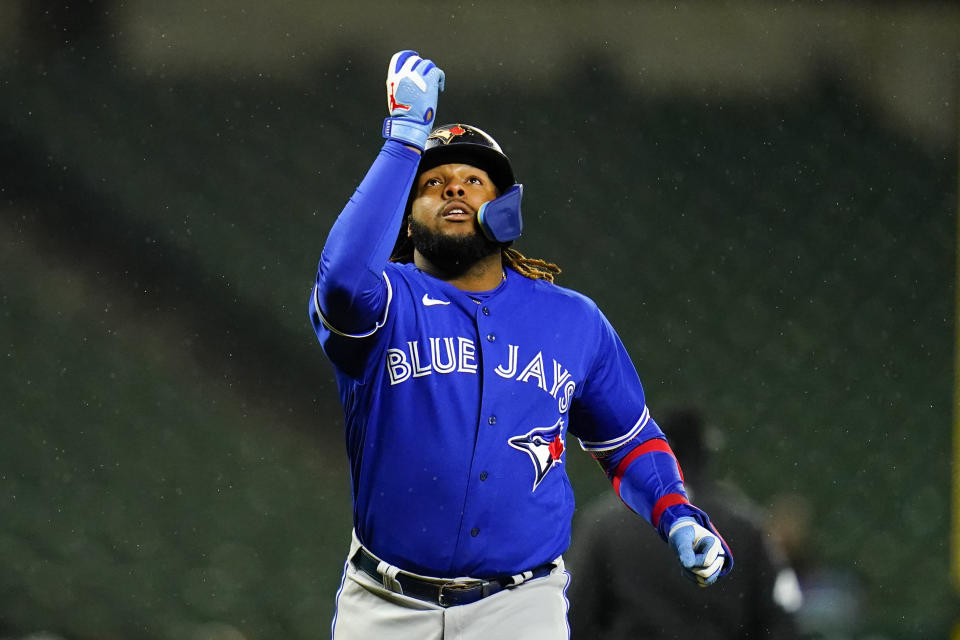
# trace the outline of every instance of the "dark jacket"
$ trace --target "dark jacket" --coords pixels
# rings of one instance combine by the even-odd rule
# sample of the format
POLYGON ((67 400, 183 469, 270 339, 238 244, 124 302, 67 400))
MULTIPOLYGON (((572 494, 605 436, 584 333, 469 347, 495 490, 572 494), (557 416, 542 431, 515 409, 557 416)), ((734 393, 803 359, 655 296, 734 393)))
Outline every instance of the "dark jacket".
POLYGON ((691 639, 700 640, 791 640, 797 636, 793 619, 774 599, 774 585, 782 570, 788 584, 792 575, 743 501, 717 490, 695 492, 696 503, 707 512, 735 555, 735 565, 731 573, 706 589, 683 577, 673 551, 647 522, 633 513, 612 493, 587 506, 577 516, 570 550, 565 557, 573 579, 569 591, 572 640, 629 640, 691 639))

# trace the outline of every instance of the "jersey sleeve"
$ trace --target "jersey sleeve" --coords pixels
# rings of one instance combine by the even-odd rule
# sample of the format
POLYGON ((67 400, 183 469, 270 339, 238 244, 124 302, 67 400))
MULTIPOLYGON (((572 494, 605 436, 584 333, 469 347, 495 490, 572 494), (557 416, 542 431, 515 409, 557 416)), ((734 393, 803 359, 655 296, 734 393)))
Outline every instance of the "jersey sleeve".
POLYGON ((610 480, 616 493, 626 505, 649 522, 664 536, 666 527, 682 515, 697 510, 689 505, 680 468, 663 432, 651 416, 639 376, 616 331, 602 313, 597 309, 596 337, 594 341, 596 353, 581 390, 571 409, 571 432, 580 439, 581 447, 597 460, 610 480))
POLYGON ((315 330, 322 341, 324 329, 342 337, 367 337, 383 324, 392 292, 384 271, 395 243, 420 157, 415 151, 395 141, 387 141, 361 183, 331 228, 321 254, 315 283, 307 307, 315 330))
MULTIPOLYGON (((644 431, 650 422, 650 413, 646 406, 644 391, 638 374, 622 342, 614 329, 602 312, 596 310, 593 329, 594 358, 571 408, 570 432, 580 439, 581 447, 592 454, 615 450, 632 441, 646 439, 644 431)), ((659 429, 655 428, 649 437, 659 436, 659 429)))

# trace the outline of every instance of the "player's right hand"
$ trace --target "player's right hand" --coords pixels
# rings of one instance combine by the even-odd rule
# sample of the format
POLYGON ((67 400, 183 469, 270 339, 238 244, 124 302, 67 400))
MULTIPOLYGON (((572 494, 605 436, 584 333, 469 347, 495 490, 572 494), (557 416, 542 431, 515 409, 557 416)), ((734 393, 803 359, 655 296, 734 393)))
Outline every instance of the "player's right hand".
POLYGON ((424 60, 413 50, 402 50, 393 55, 389 65, 386 83, 388 113, 391 115, 384 120, 383 134, 385 138, 398 140, 422 150, 435 121, 439 91, 443 90, 445 77, 444 72, 430 60, 424 60))

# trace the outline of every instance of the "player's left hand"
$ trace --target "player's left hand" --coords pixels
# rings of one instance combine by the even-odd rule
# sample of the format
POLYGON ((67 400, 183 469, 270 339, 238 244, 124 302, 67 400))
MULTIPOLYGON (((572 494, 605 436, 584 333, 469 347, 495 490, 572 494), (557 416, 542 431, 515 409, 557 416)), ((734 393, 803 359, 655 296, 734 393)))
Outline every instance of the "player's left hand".
POLYGON ((711 586, 719 577, 726 558, 726 552, 719 536, 699 524, 693 517, 681 517, 672 526, 668 535, 669 544, 676 554, 685 576, 694 581, 701 587, 711 586))

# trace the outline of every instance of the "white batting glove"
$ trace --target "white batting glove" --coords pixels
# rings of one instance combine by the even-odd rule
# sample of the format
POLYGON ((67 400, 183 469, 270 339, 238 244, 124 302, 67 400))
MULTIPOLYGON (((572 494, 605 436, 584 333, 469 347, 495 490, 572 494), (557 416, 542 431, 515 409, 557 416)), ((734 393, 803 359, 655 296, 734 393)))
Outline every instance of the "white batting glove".
POLYGON ((707 587, 716 582, 724 565, 726 554, 718 536, 702 526, 692 517, 681 517, 672 526, 668 535, 668 542, 676 554, 685 576, 694 581, 701 587, 707 587))
POLYGON ((383 127, 383 137, 397 140, 416 147, 422 150, 435 121, 438 93, 443 90, 445 75, 431 60, 422 59, 414 50, 405 50, 395 53, 389 64, 386 83, 388 112, 390 116, 385 119, 383 127))

